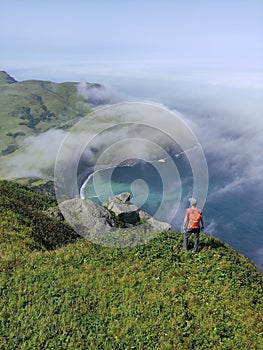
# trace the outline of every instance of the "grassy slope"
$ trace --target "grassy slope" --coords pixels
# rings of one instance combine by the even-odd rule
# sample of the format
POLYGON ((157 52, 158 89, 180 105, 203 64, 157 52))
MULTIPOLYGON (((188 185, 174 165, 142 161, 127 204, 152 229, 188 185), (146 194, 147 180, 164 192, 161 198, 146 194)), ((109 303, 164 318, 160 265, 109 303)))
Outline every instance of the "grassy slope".
POLYGON ((34 193, 16 184, 1 182, 0 226, 1 230, 1 266, 0 304, 1 312, 0 349, 158 349, 261 349, 263 345, 262 322, 263 292, 262 276, 256 269, 253 264, 217 239, 202 235, 199 254, 184 253, 182 249, 182 236, 178 233, 164 233, 147 244, 129 249, 115 249, 102 247, 72 236, 72 232, 62 224, 45 217, 42 221, 47 224, 47 220, 51 220, 53 225, 40 225, 41 211, 54 203, 52 199, 34 193), (60 238, 67 237, 59 249, 49 250, 57 246, 56 239, 59 231, 64 233, 60 238))
POLYGON ((31 178, 27 177, 29 178, 18 178, 14 180, 13 181, 19 184, 27 187, 33 189, 33 190, 46 195, 50 197, 56 197, 54 182, 51 180, 45 180, 37 177, 31 178))
POLYGON ((2 258, 7 259, 12 258, 18 255, 22 252, 31 252, 35 250, 39 250, 54 249, 60 247, 66 243, 74 241, 77 237, 75 233, 66 225, 47 215, 45 211, 50 207, 56 205, 56 199, 42 195, 18 184, 6 181, 0 181, 0 228, 1 232, 0 241, 1 254, 2 258))
POLYGON ((4 72, 0 72, 0 154, 5 155, 15 150, 18 146, 19 141, 31 135, 35 135, 45 131, 53 127, 57 127, 68 121, 82 116, 86 114, 88 110, 83 102, 83 98, 78 95, 77 90, 77 83, 70 82, 60 83, 55 83, 47 81, 41 81, 35 80, 18 82, 14 81, 4 72))

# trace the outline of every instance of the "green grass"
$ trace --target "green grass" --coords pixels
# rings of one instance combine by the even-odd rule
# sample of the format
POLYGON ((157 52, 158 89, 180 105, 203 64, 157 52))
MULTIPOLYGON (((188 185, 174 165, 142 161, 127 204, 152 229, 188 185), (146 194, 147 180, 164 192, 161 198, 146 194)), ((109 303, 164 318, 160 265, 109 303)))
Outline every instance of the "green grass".
POLYGON ((20 142, 25 138, 32 135, 36 135, 51 128, 60 127, 69 121, 78 119, 84 116, 90 111, 85 103, 83 98, 77 93, 77 83, 72 82, 58 83, 47 81, 32 80, 10 83, 10 78, 5 72, 0 72, 0 155, 5 155, 11 153, 18 147, 20 142))
MULTIPOLYGON (((263 345, 262 313, 263 305, 262 294, 263 290, 262 276, 250 261, 219 240, 202 234, 200 242, 200 250, 199 254, 185 253, 182 248, 182 234, 174 232, 165 232, 146 244, 131 248, 119 249, 108 248, 93 244, 81 238, 67 239, 58 247, 46 244, 39 226, 38 231, 33 234, 37 223, 35 215, 42 213, 49 206, 55 204, 53 200, 34 192, 19 185, 4 181, 0 183, 1 197, 1 267, 0 300, 0 349, 157 349, 261 349, 263 345), (24 208, 28 207, 28 213, 2 201, 7 196, 19 205, 24 202, 24 208)), ((53 228, 47 231, 47 237, 53 232, 53 240, 62 228, 58 222, 53 221, 53 228)), ((68 226, 63 226, 65 236, 70 237, 68 226)))
POLYGON ((69 226, 49 216, 46 211, 48 208, 57 204, 54 198, 45 196, 18 184, 6 181, 0 181, 0 228, 1 232, 0 241, 1 255, 9 258, 25 251, 53 249, 63 246, 65 243, 72 242, 78 237, 69 226))
POLYGON ((56 196, 55 192, 54 181, 50 180, 46 180, 39 178, 35 177, 31 178, 33 177, 29 178, 18 178, 12 181, 14 181, 14 182, 27 187, 33 189, 33 190, 46 195, 50 197, 54 197, 56 196))

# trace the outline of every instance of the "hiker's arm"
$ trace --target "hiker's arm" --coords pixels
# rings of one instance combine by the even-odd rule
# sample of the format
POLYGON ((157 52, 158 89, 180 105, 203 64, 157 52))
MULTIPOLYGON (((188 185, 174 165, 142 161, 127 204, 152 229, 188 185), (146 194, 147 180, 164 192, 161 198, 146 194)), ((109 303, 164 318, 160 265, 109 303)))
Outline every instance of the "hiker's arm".
POLYGON ((182 225, 183 232, 186 232, 187 231, 188 221, 188 217, 186 213, 183 223, 183 227, 182 225))
POLYGON ((186 214, 184 219, 183 226, 186 226, 188 222, 188 215, 186 214))

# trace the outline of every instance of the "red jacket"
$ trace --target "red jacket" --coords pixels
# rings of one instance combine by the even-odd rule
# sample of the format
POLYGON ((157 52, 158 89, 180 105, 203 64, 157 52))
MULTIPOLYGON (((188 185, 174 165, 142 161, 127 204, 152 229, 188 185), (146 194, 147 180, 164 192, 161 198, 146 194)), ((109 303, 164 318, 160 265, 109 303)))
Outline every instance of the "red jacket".
POLYGON ((200 222, 202 218, 202 213, 200 209, 198 208, 187 208, 186 211, 186 215, 188 223, 188 228, 200 228, 200 222))

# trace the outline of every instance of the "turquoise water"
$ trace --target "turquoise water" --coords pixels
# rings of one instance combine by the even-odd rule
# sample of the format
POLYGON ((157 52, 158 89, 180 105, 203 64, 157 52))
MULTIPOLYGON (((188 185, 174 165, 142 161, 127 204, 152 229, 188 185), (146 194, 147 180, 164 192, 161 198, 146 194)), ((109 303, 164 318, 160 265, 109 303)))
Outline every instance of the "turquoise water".
MULTIPOLYGON (((172 172, 170 168, 169 160, 152 163, 141 161, 132 166, 119 166, 115 168, 111 168, 97 171, 90 176, 81 189, 81 196, 86 199, 90 199, 101 205, 109 196, 116 195, 123 192, 130 192, 131 196, 131 200, 137 207, 153 216, 157 219, 171 223, 174 228, 181 226, 182 216, 182 207, 181 209, 182 197, 190 196, 191 192, 190 184, 192 180, 190 175, 186 178, 189 180, 182 183, 181 174, 172 172)), ((187 166, 184 166, 180 169, 186 171, 187 166)))
POLYGON ((83 196, 87 199, 91 199, 100 204, 104 202, 109 196, 118 194, 124 192, 130 192, 132 195, 132 200, 137 206, 137 203, 142 210, 149 211, 151 215, 154 215, 154 208, 159 206, 162 197, 163 187, 162 182, 158 173, 154 167, 148 164, 137 166, 124 166, 113 169, 107 169, 98 171, 93 175, 89 179, 82 189, 83 196), (96 180, 93 180, 95 176, 96 180))

